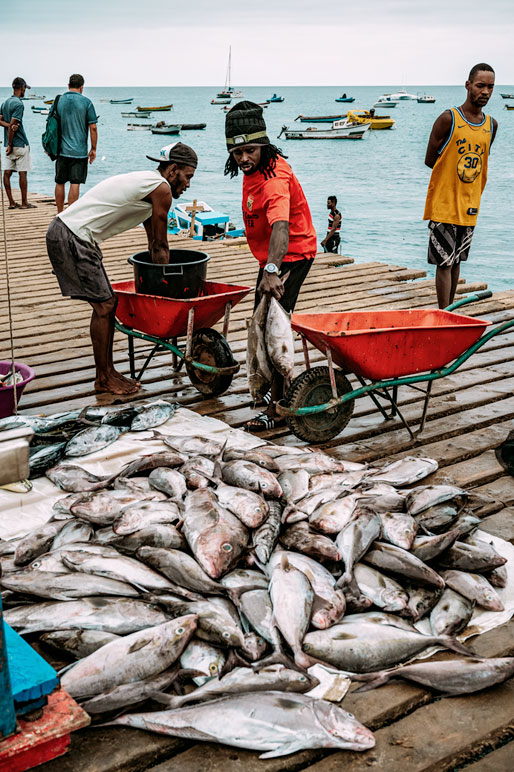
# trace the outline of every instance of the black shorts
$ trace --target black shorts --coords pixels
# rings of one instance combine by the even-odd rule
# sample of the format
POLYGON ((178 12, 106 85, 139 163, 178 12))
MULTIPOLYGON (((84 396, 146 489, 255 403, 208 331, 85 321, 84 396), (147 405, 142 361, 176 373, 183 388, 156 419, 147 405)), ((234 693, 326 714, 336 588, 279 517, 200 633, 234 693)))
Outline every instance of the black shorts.
POLYGON ((430 220, 428 224, 429 232, 428 263, 444 268, 449 268, 460 263, 462 261, 466 261, 469 253, 474 231, 474 226, 461 226, 452 224, 436 222, 430 220))
POLYGON ((328 239, 325 244, 325 252, 330 253, 338 253, 338 248, 341 240, 339 234, 335 234, 328 239))
POLYGON ((47 251, 60 287, 63 296, 99 303, 109 300, 114 294, 102 262, 102 252, 98 246, 85 241, 77 237, 64 223, 59 217, 55 217, 50 224, 46 235, 47 251))
POLYGON ((56 160, 55 181, 58 184, 63 184, 67 182, 74 184, 81 184, 86 183, 88 162, 88 158, 78 158, 58 156, 56 160))
MULTIPOLYGON (((282 263, 279 273, 280 278, 289 272, 289 276, 285 282, 285 290, 283 295, 279 302, 288 313, 293 311, 302 285, 313 263, 313 258, 282 263)), ((258 274, 256 287, 257 289, 262 279, 264 269, 261 267, 258 274)), ((261 297, 258 293, 256 288, 254 306, 254 310, 256 309, 261 297)))

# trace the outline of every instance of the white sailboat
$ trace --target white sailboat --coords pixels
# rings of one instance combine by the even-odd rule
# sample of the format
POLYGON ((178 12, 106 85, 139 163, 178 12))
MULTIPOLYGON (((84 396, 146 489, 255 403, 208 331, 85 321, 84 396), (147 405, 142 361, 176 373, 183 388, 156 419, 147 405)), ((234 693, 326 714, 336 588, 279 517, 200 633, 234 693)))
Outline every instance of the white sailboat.
POLYGON ((237 91, 232 87, 231 82, 231 46, 229 46, 229 55, 224 89, 216 95, 216 99, 225 99, 240 98, 244 96, 242 91, 237 91))

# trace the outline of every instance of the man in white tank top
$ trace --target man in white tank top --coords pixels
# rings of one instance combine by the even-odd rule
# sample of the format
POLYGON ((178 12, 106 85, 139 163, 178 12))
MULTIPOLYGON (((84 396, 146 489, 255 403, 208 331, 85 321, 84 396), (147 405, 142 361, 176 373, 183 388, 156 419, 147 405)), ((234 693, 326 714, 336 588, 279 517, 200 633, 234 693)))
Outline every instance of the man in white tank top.
POLYGON ((99 244, 108 238, 143 223, 148 239, 148 248, 154 263, 169 263, 169 251, 167 235, 167 221, 173 198, 177 199, 189 186, 196 169, 198 160, 194 150, 179 141, 161 149, 158 157, 146 156, 159 164, 156 170, 125 173, 109 178, 93 187, 52 221, 47 232, 47 251, 63 295, 89 302, 93 309, 90 331, 96 368, 95 391, 124 395, 136 392, 140 384, 115 370, 112 355, 115 315, 117 300, 104 269, 99 244))

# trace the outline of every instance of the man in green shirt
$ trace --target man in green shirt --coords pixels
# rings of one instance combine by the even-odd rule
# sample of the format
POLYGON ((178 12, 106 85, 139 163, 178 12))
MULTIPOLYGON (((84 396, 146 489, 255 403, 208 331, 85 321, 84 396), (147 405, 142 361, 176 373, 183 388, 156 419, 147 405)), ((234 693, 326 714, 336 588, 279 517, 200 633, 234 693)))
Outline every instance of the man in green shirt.
POLYGON ((4 127, 4 134, 5 156, 3 182, 9 202, 9 209, 20 208, 20 204, 16 203, 13 197, 10 181, 13 172, 17 172, 19 176, 19 184, 21 195, 21 209, 35 208, 34 204, 29 204, 27 198, 27 174, 32 168, 29 143, 23 127, 24 106, 22 100, 25 94, 26 89, 30 87, 23 78, 17 77, 12 81, 13 95, 4 101, 0 107, 0 125, 4 127))
POLYGON ((65 197, 65 184, 69 182, 68 205, 74 203, 79 197, 80 185, 86 182, 88 163, 92 164, 96 158, 97 136, 97 117, 93 102, 83 95, 84 79, 81 74, 72 74, 69 79, 68 91, 61 96, 56 108, 60 123, 60 139, 59 152, 56 160, 55 181, 55 196, 58 213, 63 212, 65 197), (91 148, 88 153, 88 131, 90 139, 91 148))

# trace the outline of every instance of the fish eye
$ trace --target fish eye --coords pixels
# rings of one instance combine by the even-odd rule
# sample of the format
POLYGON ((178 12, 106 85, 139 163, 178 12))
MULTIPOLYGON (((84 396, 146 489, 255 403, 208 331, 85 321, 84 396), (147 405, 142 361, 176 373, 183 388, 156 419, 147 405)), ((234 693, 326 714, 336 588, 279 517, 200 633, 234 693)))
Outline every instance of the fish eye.
POLYGON ((232 546, 228 543, 226 543, 222 545, 222 549, 226 552, 231 552, 232 550, 232 546))
POLYGON ((32 567, 34 568, 38 568, 41 564, 41 562, 40 561, 36 561, 32 563, 32 567))
POLYGON ((176 631, 177 634, 181 634, 185 632, 185 628, 183 627, 178 627, 176 631))
POLYGON ((216 664, 215 663, 211 663, 209 666, 209 671, 212 673, 217 673, 218 669, 216 664))
POLYGON ((303 645, 303 650, 305 651, 309 651, 310 647, 310 645, 305 643, 303 645))
POLYGON ((222 635, 224 638, 228 638, 230 637, 230 633, 228 631, 224 631, 222 634, 222 635))
POLYGON ((268 487, 267 483, 266 482, 262 482, 261 484, 261 488, 263 488, 263 489, 268 487))
POLYGON ((347 715, 348 717, 353 719, 354 718, 355 718, 354 714, 353 714, 349 712, 347 712, 347 715))
POLYGON ((302 676, 298 679, 302 682, 308 681, 306 680, 308 679, 304 676, 302 676))

